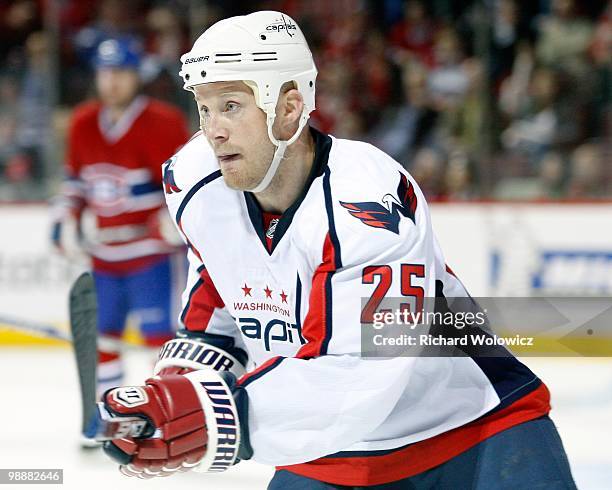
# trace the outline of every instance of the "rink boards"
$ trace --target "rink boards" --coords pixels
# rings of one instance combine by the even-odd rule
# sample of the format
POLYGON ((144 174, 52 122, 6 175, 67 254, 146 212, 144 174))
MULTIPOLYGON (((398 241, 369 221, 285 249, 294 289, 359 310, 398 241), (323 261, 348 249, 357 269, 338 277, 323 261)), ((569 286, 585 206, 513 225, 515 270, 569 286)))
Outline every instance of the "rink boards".
MULTIPOLYGON (((449 265, 464 283, 473 296, 611 296, 612 290, 612 203, 589 203, 575 204, 541 203, 504 204, 492 203, 444 203, 431 205, 433 225, 449 265)), ((67 315, 67 291, 72 280, 85 268, 87 264, 67 261, 54 253, 50 245, 50 215, 48 206, 41 204, 0 205, 0 226, 3 231, 0 243, 0 314, 54 325, 66 329, 67 315)), ((1 329, 0 343, 35 341, 32 337, 1 329)), ((378 234, 384 230, 372 230, 378 234)))

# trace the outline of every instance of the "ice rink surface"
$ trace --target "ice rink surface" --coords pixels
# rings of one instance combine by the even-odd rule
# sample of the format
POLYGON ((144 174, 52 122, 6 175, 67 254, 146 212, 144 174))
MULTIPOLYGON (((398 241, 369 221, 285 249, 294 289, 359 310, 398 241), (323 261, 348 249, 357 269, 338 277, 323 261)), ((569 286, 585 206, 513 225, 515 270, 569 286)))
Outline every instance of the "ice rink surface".
MULTIPOLYGON (((187 473, 161 479, 141 480, 121 476, 114 464, 99 451, 82 451, 77 444, 80 424, 80 402, 78 392, 76 370, 71 350, 58 348, 18 348, 2 347, 0 351, 0 455, 2 468, 63 468, 65 489, 137 489, 264 490, 274 469, 246 461, 222 475, 187 473)), ((578 488, 589 490, 612 489, 612 359, 542 358, 528 358, 523 361, 546 382, 552 393, 553 409, 551 415, 558 428, 567 451, 578 488)), ((128 383, 140 384, 150 371, 152 364, 149 356, 141 352, 131 352, 127 354, 128 383)), ((42 488, 38 485, 20 485, 14 488, 42 488)), ((497 488, 492 481, 491 489, 497 488)))

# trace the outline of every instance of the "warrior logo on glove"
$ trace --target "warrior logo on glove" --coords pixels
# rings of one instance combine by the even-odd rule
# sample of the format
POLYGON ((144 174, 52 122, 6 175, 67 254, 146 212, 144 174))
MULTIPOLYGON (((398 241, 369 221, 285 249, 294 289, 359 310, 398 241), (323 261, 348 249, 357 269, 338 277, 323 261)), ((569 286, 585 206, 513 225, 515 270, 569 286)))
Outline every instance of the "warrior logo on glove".
POLYGON ((147 394, 143 388, 133 386, 131 387, 123 387, 113 390, 112 395, 114 401, 127 408, 131 408, 146 404, 149 400, 147 394))

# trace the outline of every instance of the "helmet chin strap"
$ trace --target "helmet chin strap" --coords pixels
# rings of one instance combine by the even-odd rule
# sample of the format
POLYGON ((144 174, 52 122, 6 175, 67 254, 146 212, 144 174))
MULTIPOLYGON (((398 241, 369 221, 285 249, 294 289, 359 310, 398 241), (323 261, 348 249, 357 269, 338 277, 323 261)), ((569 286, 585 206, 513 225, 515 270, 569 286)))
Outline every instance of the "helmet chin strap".
POLYGON ((309 114, 304 114, 304 108, 302 111, 298 128, 292 137, 286 141, 280 141, 275 138, 272 133, 272 128, 275 117, 275 107, 267 109, 267 123, 268 135, 271 141, 276 147, 274 155, 270 165, 265 175, 258 185, 248 190, 253 193, 260 193, 267 189, 276 173, 280 164, 284 157, 287 147, 296 141, 305 125, 309 117, 309 114))

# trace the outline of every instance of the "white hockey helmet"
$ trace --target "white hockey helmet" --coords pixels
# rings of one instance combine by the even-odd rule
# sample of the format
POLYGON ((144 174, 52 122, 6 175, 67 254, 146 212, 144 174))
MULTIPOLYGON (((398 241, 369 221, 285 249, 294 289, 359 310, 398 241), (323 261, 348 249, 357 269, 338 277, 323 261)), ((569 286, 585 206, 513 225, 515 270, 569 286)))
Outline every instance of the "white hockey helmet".
POLYGON ((260 192, 268 186, 278 167, 287 146, 297 139, 315 106, 315 84, 317 72, 310 49, 300 29, 294 20, 282 13, 273 11, 261 11, 244 16, 233 17, 219 21, 204 32, 195 42, 191 50, 181 57, 182 67, 180 73, 186 90, 192 91, 196 85, 224 81, 243 81, 252 88, 257 105, 266 113, 269 138, 277 148, 271 165, 265 177, 251 192, 260 192), (287 82, 294 82, 305 102, 296 133, 287 141, 279 141, 272 135, 272 127, 275 117, 275 111, 281 88, 287 82))

